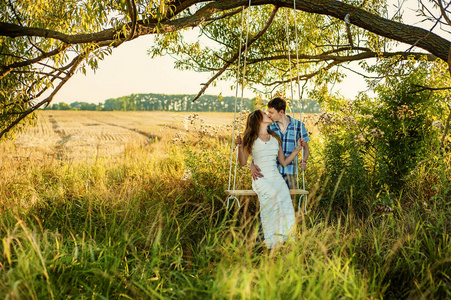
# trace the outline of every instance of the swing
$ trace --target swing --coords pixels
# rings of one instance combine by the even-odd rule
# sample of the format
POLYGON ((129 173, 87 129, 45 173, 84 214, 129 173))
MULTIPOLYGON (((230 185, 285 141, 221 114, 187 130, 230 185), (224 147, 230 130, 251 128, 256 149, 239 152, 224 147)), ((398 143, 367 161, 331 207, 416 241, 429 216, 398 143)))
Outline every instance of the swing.
MULTIPOLYGON (((254 190, 225 190, 225 192, 227 195, 234 196, 253 196, 257 195, 254 190)), ((308 195, 308 191, 301 189, 290 189, 290 195, 308 195)))
MULTIPOLYGON (((240 196, 257 196, 256 192, 253 190, 239 190, 235 189, 236 185, 236 177, 238 161, 238 155, 236 155, 235 162, 235 168, 233 184, 233 189, 231 189, 231 178, 234 147, 235 126, 233 126, 232 133, 231 154, 230 161, 228 189, 224 192, 229 196, 227 199, 227 209, 229 206, 230 201, 237 201, 238 207, 240 207, 240 203, 237 197, 240 196)), ((251 0, 249 0, 249 4, 246 25, 247 27, 243 69, 242 80, 240 111, 238 131, 241 131, 242 110, 244 87, 244 81, 246 69, 247 56, 248 46, 249 24, 251 4, 251 0)), ((290 195, 301 195, 299 201, 298 210, 300 211, 301 198, 305 196, 305 213, 307 213, 307 196, 309 192, 305 190, 305 185, 304 170, 302 170, 303 184, 303 189, 299 189, 299 168, 298 167, 297 180, 297 189, 290 189, 290 195)), ((237 76, 236 83, 237 81, 236 89, 234 113, 234 123, 236 119, 236 115, 238 92, 238 86, 241 60, 242 36, 244 21, 244 9, 242 15, 240 43, 238 59, 237 76)), ((297 31, 295 31, 296 42, 297 68, 297 80, 299 96, 300 114, 300 120, 302 120, 301 115, 301 110, 302 112, 299 78, 299 68, 298 45, 298 38, 297 31)), ((293 94, 293 89, 290 51, 288 50, 288 54, 290 70, 291 99, 294 99, 293 94)), ((287 23, 286 27, 288 46, 290 43, 288 29, 288 14, 287 17, 287 23)), ((297 156, 294 162, 297 167, 297 156)), ((294 9, 296 9, 296 1, 294 1, 294 9)), ((295 17, 295 28, 297 28, 296 19, 295 17)), ((294 117, 294 111, 293 113, 293 119, 294 117)))

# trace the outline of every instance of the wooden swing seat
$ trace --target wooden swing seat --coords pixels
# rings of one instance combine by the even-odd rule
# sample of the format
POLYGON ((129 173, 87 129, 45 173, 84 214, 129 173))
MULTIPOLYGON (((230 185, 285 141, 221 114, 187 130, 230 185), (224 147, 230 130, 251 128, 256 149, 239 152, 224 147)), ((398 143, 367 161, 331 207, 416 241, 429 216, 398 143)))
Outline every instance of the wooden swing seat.
MULTIPOLYGON (((225 190, 226 195, 241 196, 253 196, 257 195, 254 190, 225 190)), ((309 192, 305 190, 299 189, 290 189, 290 195, 308 195, 309 192)))

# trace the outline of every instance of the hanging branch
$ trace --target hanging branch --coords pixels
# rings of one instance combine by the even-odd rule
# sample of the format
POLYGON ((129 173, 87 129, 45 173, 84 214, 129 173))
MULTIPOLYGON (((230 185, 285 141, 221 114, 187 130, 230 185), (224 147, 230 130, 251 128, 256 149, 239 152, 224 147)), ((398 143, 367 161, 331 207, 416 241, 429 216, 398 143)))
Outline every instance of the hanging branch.
POLYGON ((293 76, 293 78, 290 78, 286 80, 275 81, 268 83, 259 83, 264 86, 269 86, 277 84, 278 85, 289 83, 290 81, 294 81, 298 79, 299 77, 299 80, 304 80, 306 81, 312 78, 322 72, 330 69, 335 66, 340 64, 340 62, 334 61, 329 64, 322 69, 316 71, 312 73, 302 75, 298 76, 293 76))
POLYGON ((49 52, 45 52, 41 55, 33 59, 31 59, 19 62, 14 63, 7 66, 1 66, 0 76, 0 80, 2 79, 9 73, 13 70, 17 68, 28 66, 33 65, 31 64, 37 63, 45 59, 56 55, 66 50, 70 45, 68 44, 64 44, 60 46, 49 52))
POLYGON ((450 4, 449 2, 445 8, 443 5, 442 1, 440 0, 437 1, 441 12, 441 14, 445 20, 447 24, 451 26, 451 21, 447 15, 446 12, 446 10, 450 4))
MULTIPOLYGON (((9 7, 13 13, 19 25, 23 26, 21 21, 13 5, 10 0, 8 0, 8 5, 9 7)), ((27 36, 27 38, 30 44, 40 52, 44 54, 45 52, 40 48, 32 41, 30 36, 27 36)))
MULTIPOLYGON (((77 56, 68 64, 59 68, 54 68, 54 70, 47 75, 43 76, 42 78, 50 75, 51 79, 49 83, 53 83, 57 79, 61 80, 48 97, 36 104, 31 104, 25 111, 17 112, 9 112, 5 115, 13 115, 18 114, 18 117, 16 118, 8 124, 3 124, 2 129, 0 133, 0 139, 15 126, 30 114, 44 105, 48 105, 59 91, 75 73, 79 66, 89 55, 93 51, 100 48, 108 46, 116 47, 122 44, 126 39, 121 40, 105 41, 100 43, 94 44, 81 54, 77 56), (63 77, 60 75, 66 75, 63 77)), ((35 95, 30 95, 26 100, 9 103, 3 106, 3 108, 16 104, 29 103, 33 100, 43 95, 46 91, 53 86, 49 84, 44 87, 35 95)), ((30 87, 29 85, 27 94, 30 94, 33 85, 37 83, 35 80, 30 87)), ((53 51, 59 50, 57 48, 53 51)), ((67 48, 69 45, 65 45, 67 48)))
POLYGON ((217 17, 209 18, 207 22, 209 23, 207 24, 204 25, 207 26, 211 24, 211 23, 225 18, 230 17, 241 12, 244 8, 245 7, 241 7, 217 17))
POLYGON ((135 34, 137 22, 137 13, 136 0, 126 0, 127 5, 127 9, 128 13, 129 14, 132 21, 131 23, 132 23, 131 31, 127 38, 127 40, 132 40, 135 34))
MULTIPOLYGON (((195 102, 205 91, 213 81, 217 79, 220 75, 226 71, 228 67, 230 67, 236 60, 239 56, 240 52, 236 52, 230 60, 226 63, 224 65, 214 76, 209 79, 207 83, 205 83, 203 87, 192 101, 193 102, 195 102)), ((247 46, 247 49, 265 33, 269 28, 273 21, 278 10, 278 6, 275 6, 267 22, 260 32, 251 39, 248 41, 247 45, 243 45, 241 49, 241 52, 243 52, 247 46)))
POLYGON ((433 88, 435 87, 430 87, 414 84, 412 85, 420 89, 409 92, 409 94, 413 94, 427 90, 432 91, 444 90, 448 90, 451 89, 451 87, 439 87, 433 88))
POLYGON ((40 102, 24 111, 20 113, 20 115, 0 132, 0 138, 15 126, 23 119, 46 103, 50 103, 55 95, 64 85, 74 74, 77 69, 79 65, 85 58, 89 53, 77 56, 72 62, 72 66, 68 74, 58 85, 52 92, 49 96, 40 102))

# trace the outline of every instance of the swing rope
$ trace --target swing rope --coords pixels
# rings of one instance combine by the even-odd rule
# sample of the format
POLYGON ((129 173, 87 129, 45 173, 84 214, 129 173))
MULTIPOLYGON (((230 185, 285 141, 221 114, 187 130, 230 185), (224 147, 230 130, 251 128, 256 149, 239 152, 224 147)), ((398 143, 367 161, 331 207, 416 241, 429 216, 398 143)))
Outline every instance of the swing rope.
MULTIPOLYGON (((232 162, 233 160, 234 148, 236 148, 237 152, 235 159, 235 165, 233 185, 233 191, 236 187, 236 179, 238 160, 238 147, 234 147, 235 139, 235 128, 236 114, 238 93, 239 89, 241 57, 243 26, 244 28, 244 7, 243 7, 241 23, 240 42, 238 60, 236 85, 235 102, 232 132, 231 154, 230 159, 228 190, 230 190, 231 184, 232 162)), ((241 95, 240 105, 239 120, 238 132, 241 132, 242 111, 246 69, 248 46, 249 28, 249 24, 251 5, 251 0, 249 0, 247 16, 246 25, 245 51, 244 56, 244 62, 242 74, 241 95)), ((236 200, 238 204, 238 207, 240 207, 240 203, 238 199, 235 195, 230 195, 227 200, 227 209, 229 208, 229 204, 230 200, 236 200)))
MULTIPOLYGON (((301 123, 301 139, 304 134, 304 128, 302 125, 302 100, 300 83, 299 74, 299 60, 298 37, 297 29, 296 6, 296 1, 294 1, 294 8, 293 6, 294 14, 294 22, 295 40, 296 58, 297 74, 296 74, 298 90, 298 99, 300 112, 299 119, 301 123)), ((288 10, 286 10, 286 29, 287 45, 287 49, 289 64, 290 84, 291 98, 294 102, 294 94, 292 70, 291 59, 291 52, 289 32, 289 21, 288 10)), ((294 161, 294 166, 296 166, 296 177, 297 187, 299 190, 299 176, 298 159, 297 155, 294 161)), ((306 205, 307 205, 307 194, 301 194, 298 203, 298 211, 300 210, 301 200, 305 195, 305 213, 307 213, 306 205)), ((303 189, 305 191, 305 172, 306 171, 302 170, 303 189)), ((302 149, 301 159, 303 156, 304 149, 302 149)), ((294 110, 292 112, 294 118, 294 110)))
MULTIPOLYGON (((238 63, 236 85, 235 104, 232 133, 232 139, 230 155, 228 191, 227 189, 226 192, 229 196, 227 200, 227 208, 228 210, 230 201, 236 200, 240 208, 240 203, 236 195, 251 196, 257 194, 252 190, 236 190, 236 183, 238 160, 238 151, 236 155, 233 185, 233 190, 230 189, 232 180, 231 178, 232 174, 232 168, 235 139, 235 128, 236 114, 239 84, 240 80, 239 76, 240 72, 242 50, 242 36, 244 28, 244 8, 243 6, 240 39, 239 57, 238 63)), ((242 74, 241 96, 239 120, 238 130, 241 131, 242 114, 243 100, 244 94, 245 78, 247 63, 249 28, 251 4, 251 0, 249 0, 249 4, 246 25, 246 31, 244 60, 242 74)), ((297 184, 297 189, 290 189, 290 195, 306 195, 309 193, 303 189, 299 189, 299 181, 297 184)), ((291 71, 292 71, 291 64, 291 57, 289 52, 290 75, 291 75, 290 81, 291 85, 292 100, 294 97, 293 92, 294 88, 293 87, 291 71)), ((287 27, 287 31, 288 45, 289 43, 288 24, 287 27)), ((298 87, 299 85, 299 74, 298 76, 298 87)), ((298 66, 299 71, 299 62, 297 62, 298 66)), ((295 162, 297 167, 297 159, 295 162)), ((297 47, 295 51, 298 51, 297 47)), ((236 147, 237 151, 238 147, 236 147)), ((296 42, 297 44, 297 37, 296 42)))
MULTIPOLYGON (((299 116, 299 120, 301 123, 301 138, 302 138, 304 134, 303 129, 304 131, 304 126, 302 126, 302 101, 303 88, 302 91, 302 95, 301 93, 301 89, 299 75, 300 72, 299 67, 299 52, 298 45, 299 45, 297 29, 296 6, 296 0, 294 0, 294 5, 293 9, 294 13, 295 37, 296 56, 297 74, 298 97, 300 111, 299 116)), ((305 201, 304 206, 305 214, 307 214, 307 195, 302 195, 301 195, 299 200, 298 209, 300 209, 301 201, 301 199, 305 196, 305 201)), ((306 171, 302 170, 302 174, 303 188, 305 191, 305 172, 306 171)), ((299 170, 298 168, 297 177, 297 186, 299 189, 299 170)), ((303 158, 304 153, 304 149, 302 149, 301 158, 303 158)))

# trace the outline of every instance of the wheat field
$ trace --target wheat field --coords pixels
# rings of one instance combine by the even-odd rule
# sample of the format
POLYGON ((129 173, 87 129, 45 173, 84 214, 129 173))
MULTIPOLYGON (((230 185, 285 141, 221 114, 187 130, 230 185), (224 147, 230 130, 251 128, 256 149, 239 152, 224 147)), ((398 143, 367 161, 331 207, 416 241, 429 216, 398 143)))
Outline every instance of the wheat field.
MULTIPOLYGON (((19 160, 44 159, 50 157, 66 160, 88 160, 103 157, 113 157, 121 154, 129 146, 146 145, 157 141, 170 140, 196 139, 201 135, 207 135, 211 137, 230 138, 232 133, 233 113, 226 113, 204 112, 199 113, 179 112, 106 112, 84 111, 39 111, 37 125, 29 128, 24 132, 17 135, 14 141, 7 141, 0 146, 3 152, 3 156, 19 160)), ((306 114, 303 119, 310 131, 316 119, 318 115, 310 115, 306 114)), ((241 131, 244 130, 246 114, 242 114, 241 131)))

